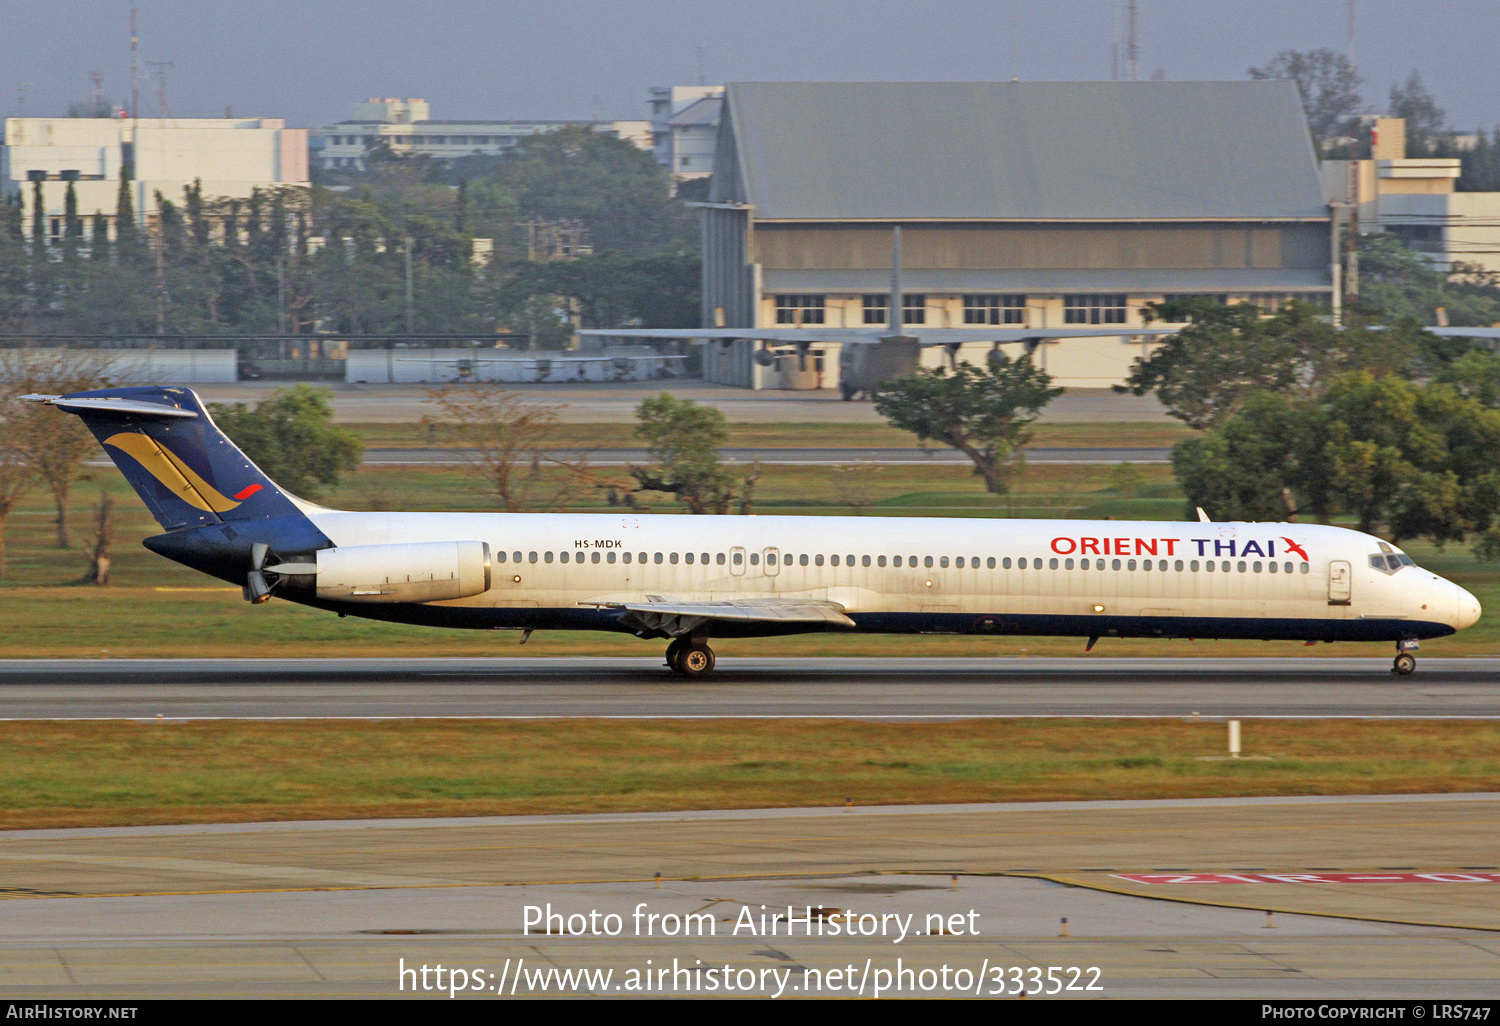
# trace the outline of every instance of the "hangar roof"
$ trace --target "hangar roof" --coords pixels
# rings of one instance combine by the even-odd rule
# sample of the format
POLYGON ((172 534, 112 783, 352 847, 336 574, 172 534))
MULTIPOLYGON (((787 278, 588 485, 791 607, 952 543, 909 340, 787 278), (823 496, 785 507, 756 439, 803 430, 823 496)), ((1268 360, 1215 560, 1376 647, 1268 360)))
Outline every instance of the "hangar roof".
POLYGON ((859 220, 918 219, 1162 220, 1328 218, 1311 141, 1294 83, 1283 81, 1238 82, 888 83, 737 83, 728 85, 711 200, 754 203, 756 219, 859 220))

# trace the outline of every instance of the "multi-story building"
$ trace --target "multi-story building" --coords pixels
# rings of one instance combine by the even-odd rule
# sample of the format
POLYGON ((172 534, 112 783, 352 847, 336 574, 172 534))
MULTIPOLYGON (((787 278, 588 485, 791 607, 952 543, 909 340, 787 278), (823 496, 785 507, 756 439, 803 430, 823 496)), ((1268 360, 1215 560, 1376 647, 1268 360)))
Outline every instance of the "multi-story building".
POLYGON ((184 187, 200 181, 205 197, 245 198, 255 189, 308 185, 307 130, 286 128, 282 118, 175 119, 147 118, 10 118, 4 121, 4 139, 0 149, 0 188, 9 194, 21 193, 27 226, 38 213, 34 208, 35 183, 41 183, 42 216, 48 218, 47 235, 56 238, 62 234, 67 184, 72 183, 80 217, 90 218, 97 210, 113 225, 116 214, 120 180, 127 177, 135 215, 144 221, 155 215, 157 192, 173 202, 181 201, 184 187))
MULTIPOLYGON (((742 327, 856 327, 886 325, 894 226, 904 229, 904 322, 940 327, 1047 327, 1120 325, 1119 337, 1058 339, 1035 346, 1035 357, 1060 383, 1087 388, 1119 383, 1151 345, 1129 331, 1143 324, 1144 305, 1175 295, 1202 294, 1274 306, 1290 296, 1327 301, 1331 292, 1331 216, 1295 86, 1287 81, 1244 82, 956 83, 752 83, 727 86, 703 230, 703 326, 742 327)), ((708 379, 758 388, 773 384, 748 341, 708 345, 703 366, 708 379)), ((837 347, 821 344, 824 388, 837 387, 837 347)), ((981 361, 992 346, 985 342, 963 357, 981 361)))
POLYGON ((648 121, 554 121, 432 120, 429 103, 421 99, 372 98, 354 106, 352 119, 312 130, 309 144, 313 167, 326 170, 363 170, 365 150, 383 140, 397 154, 423 154, 448 161, 467 156, 498 156, 527 137, 572 125, 586 125, 598 132, 621 138, 644 150, 653 149, 652 128, 648 121))
POLYGON ((658 162, 679 182, 707 176, 711 174, 724 86, 655 86, 649 90, 654 152, 658 162))
POLYGON ((1457 158, 1407 158, 1404 120, 1382 117, 1375 120, 1370 159, 1324 161, 1322 167, 1324 186, 1329 200, 1352 205, 1360 232, 1388 231, 1424 255, 1439 269, 1448 270, 1456 263, 1474 264, 1490 272, 1500 272, 1500 192, 1456 192, 1462 162, 1457 158))

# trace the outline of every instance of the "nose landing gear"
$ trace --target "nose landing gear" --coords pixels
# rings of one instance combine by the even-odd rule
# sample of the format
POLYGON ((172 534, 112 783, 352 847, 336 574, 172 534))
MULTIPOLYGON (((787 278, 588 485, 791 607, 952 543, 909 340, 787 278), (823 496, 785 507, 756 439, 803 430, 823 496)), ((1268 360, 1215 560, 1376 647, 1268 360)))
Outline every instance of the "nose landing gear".
POLYGON ((1412 674, 1416 668, 1416 658, 1410 653, 1418 649, 1418 643, 1414 641, 1402 641, 1397 643, 1398 647, 1398 652, 1393 662, 1392 673, 1403 676, 1412 674))
POLYGON ((694 678, 705 676, 715 668, 716 658, 711 648, 700 639, 677 638, 670 643, 665 654, 667 666, 679 675, 694 678))

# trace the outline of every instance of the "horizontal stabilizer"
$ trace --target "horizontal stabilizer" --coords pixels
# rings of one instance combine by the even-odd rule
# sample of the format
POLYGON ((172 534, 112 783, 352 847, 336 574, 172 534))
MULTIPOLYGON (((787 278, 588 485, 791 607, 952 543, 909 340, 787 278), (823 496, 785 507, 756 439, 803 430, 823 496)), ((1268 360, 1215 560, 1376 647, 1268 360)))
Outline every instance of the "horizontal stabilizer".
POLYGON ((39 402, 75 413, 115 413, 142 416, 191 419, 198 417, 198 412, 152 402, 118 398, 101 397, 95 398, 71 398, 55 395, 29 394, 19 397, 23 401, 39 402))

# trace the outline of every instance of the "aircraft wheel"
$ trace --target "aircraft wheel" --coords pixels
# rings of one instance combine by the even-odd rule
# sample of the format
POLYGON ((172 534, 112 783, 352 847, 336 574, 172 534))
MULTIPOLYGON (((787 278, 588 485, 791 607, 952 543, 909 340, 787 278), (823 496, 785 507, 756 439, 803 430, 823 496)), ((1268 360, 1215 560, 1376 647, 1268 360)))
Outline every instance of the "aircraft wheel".
POLYGON ((716 661, 715 655, 708 646, 700 643, 685 645, 680 653, 675 668, 678 673, 686 677, 695 678, 704 676, 713 671, 716 661))
POLYGON ((1403 653, 1396 656, 1393 662, 1392 672, 1398 675, 1410 675, 1415 671, 1416 665, 1416 660, 1413 656, 1403 653))
POLYGON ((666 665, 675 672, 681 672, 678 665, 678 661, 687 643, 684 639, 678 638, 670 642, 665 652, 666 665))

